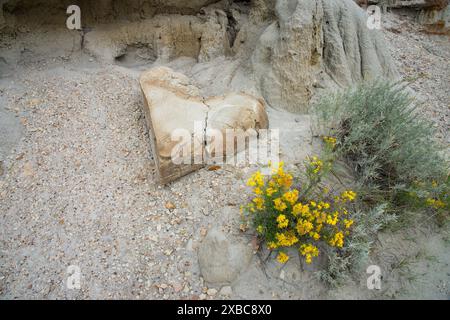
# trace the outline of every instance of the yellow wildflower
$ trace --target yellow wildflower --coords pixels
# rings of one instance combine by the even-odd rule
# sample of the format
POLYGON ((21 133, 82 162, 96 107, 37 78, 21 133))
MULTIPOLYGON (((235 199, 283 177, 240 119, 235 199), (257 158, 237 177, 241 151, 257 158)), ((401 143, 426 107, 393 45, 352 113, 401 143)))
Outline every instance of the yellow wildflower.
POLYGON ((337 224, 338 220, 338 212, 336 212, 332 215, 327 215, 326 223, 330 225, 334 225, 333 226, 337 224))
POLYGON ((257 195, 262 195, 263 193, 261 189, 262 188, 257 187, 255 188, 254 189, 254 193, 257 195))
POLYGON ((289 260, 289 256, 283 252, 280 252, 277 257, 277 261, 280 263, 284 264, 285 263, 289 260))
POLYGON ((311 231, 314 227, 314 225, 310 222, 306 220, 299 219, 297 222, 296 229, 299 235, 304 235, 311 231))
POLYGON ((274 200, 275 208, 276 210, 280 211, 284 211, 287 207, 287 205, 283 202, 281 198, 278 198, 274 200))
POLYGON ((326 202, 322 202, 322 200, 319 204, 321 208, 318 209, 325 208, 323 209, 328 209, 330 208, 330 204, 326 202))
POLYGON ((270 187, 268 188, 267 188, 266 192, 267 196, 271 197, 273 194, 277 192, 278 191, 274 188, 270 187))
POLYGON ((341 248, 343 247, 344 239, 344 235, 342 232, 338 232, 329 240, 329 244, 334 247, 338 247, 341 248))
POLYGON ((351 227, 353 225, 354 221, 350 219, 345 219, 343 220, 344 222, 345 228, 347 228, 347 229, 351 227))
POLYGON ((257 209, 259 210, 263 210, 264 208, 264 199, 259 197, 255 198, 254 197, 253 201, 255 204, 257 209))
POLYGON ((262 234, 264 230, 263 226, 262 225, 258 225, 258 228, 257 226, 256 231, 260 234, 262 234))
POLYGON ((317 232, 310 232, 309 235, 310 237, 317 241, 318 240, 320 239, 320 234, 317 232))
POLYGON ((356 193, 350 190, 349 190, 342 192, 341 198, 344 202, 348 200, 349 201, 353 201, 356 197, 356 193))
POLYGON ((321 224, 317 224, 316 227, 316 231, 318 234, 321 230, 323 226, 323 224, 319 223, 321 224))
POLYGON ((260 171, 257 171, 248 179, 247 184, 247 185, 253 187, 258 186, 256 187, 261 187, 264 185, 264 181, 263 176, 260 171))
POLYGON ((294 205, 292 212, 294 216, 296 216, 300 214, 303 216, 306 216, 309 212, 309 207, 306 203, 306 205, 303 205, 302 203, 298 203, 294 205))
POLYGON ((442 201, 438 199, 428 198, 426 201, 427 205, 436 209, 444 208, 445 207, 445 203, 442 201))
POLYGON ((292 205, 294 205, 298 198, 299 194, 298 190, 287 191, 283 196, 283 199, 292 205))
POLYGON ((323 165, 323 163, 318 157, 314 156, 310 160, 310 165, 312 169, 312 172, 316 174, 322 169, 323 165))
POLYGON ((279 215, 278 216, 276 220, 278 224, 278 228, 284 228, 288 226, 289 222, 289 220, 287 219, 285 215, 281 214, 279 215))
POLYGON ((283 246, 288 247, 293 245, 299 241, 299 239, 295 236, 293 232, 285 232, 283 233, 277 233, 276 236, 278 242, 277 245, 279 246, 283 246))
POLYGON ((270 249, 270 250, 278 248, 278 244, 275 242, 272 241, 267 243, 268 249, 270 249))
POLYGON ((306 263, 311 263, 313 257, 317 257, 319 253, 319 251, 317 247, 311 244, 303 244, 300 248, 299 250, 301 254, 301 255, 305 256, 306 260, 306 263))
POLYGON ((278 167, 276 171, 277 175, 282 176, 284 175, 284 162, 282 161, 278 163, 278 167))
POLYGON ((328 145, 332 147, 334 147, 337 141, 336 138, 329 136, 324 136, 323 139, 324 142, 328 145))

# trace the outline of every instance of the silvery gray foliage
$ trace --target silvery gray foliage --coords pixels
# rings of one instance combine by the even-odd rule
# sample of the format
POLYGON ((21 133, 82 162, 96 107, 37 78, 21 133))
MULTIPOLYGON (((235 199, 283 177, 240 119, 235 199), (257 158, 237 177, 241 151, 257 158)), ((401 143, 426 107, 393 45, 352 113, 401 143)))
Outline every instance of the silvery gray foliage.
POLYGON ((394 215, 386 213, 387 203, 382 203, 371 209, 357 211, 352 217, 355 221, 354 227, 351 234, 347 239, 347 243, 344 248, 338 250, 330 247, 327 253, 328 259, 327 268, 317 272, 317 276, 328 285, 331 287, 337 287, 352 279, 353 274, 357 279, 363 271, 364 273, 364 267, 367 263, 369 259, 369 254, 379 231, 398 218, 394 215))
POLYGON ((402 85, 381 81, 364 83, 351 89, 324 97, 314 108, 316 119, 316 129, 338 139, 336 152, 350 167, 365 197, 378 201, 393 201, 400 187, 409 185, 414 181, 426 181, 444 176, 448 169, 448 163, 441 153, 441 148, 433 137, 433 125, 417 113, 418 104, 402 85))

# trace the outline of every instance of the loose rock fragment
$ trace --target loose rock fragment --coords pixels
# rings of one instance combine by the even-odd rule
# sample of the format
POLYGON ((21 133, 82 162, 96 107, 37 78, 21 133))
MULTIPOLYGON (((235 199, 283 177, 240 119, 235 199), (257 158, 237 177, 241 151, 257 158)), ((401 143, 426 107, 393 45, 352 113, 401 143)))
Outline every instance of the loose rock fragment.
POLYGON ((213 227, 208 233, 199 248, 198 256, 200 268, 203 277, 206 282, 212 284, 229 284, 235 280, 243 270, 245 270, 252 258, 252 249, 240 239, 232 239, 221 231, 213 227))

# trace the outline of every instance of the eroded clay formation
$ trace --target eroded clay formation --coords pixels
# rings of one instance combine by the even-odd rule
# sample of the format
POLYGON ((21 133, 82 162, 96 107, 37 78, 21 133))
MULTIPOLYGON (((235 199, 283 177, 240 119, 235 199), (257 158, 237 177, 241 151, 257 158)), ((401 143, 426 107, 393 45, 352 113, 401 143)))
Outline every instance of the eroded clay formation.
MULTIPOLYGON (((141 76, 141 86, 147 103, 146 112, 154 142, 154 156, 158 165, 161 181, 165 183, 196 169, 202 165, 174 165, 169 159, 174 145, 169 138, 174 129, 183 128, 193 132, 193 122, 203 122, 205 128, 213 125, 220 130, 224 128, 266 128, 267 122, 264 105, 295 113, 307 113, 311 103, 322 91, 346 87, 365 80, 379 77, 396 78, 397 73, 379 30, 370 30, 367 26, 367 13, 352 0, 254 0, 248 1, 180 0, 158 1, 154 0, 124 1, 109 0, 95 1, 80 0, 73 3, 80 5, 83 18, 83 31, 61 30, 79 41, 79 49, 108 64, 119 64, 127 58, 132 50, 143 62, 143 70, 153 68, 141 76), (168 66, 182 74, 160 66, 168 66), (223 108, 231 104, 234 108, 223 108)), ((0 0, 0 31, 9 32, 31 21, 53 23, 65 26, 66 2, 61 0, 39 1, 0 0)), ((193 153, 204 154, 205 137, 198 138, 200 147, 193 153)), ((67 51, 74 52, 74 40, 67 43, 67 51)), ((5 66, 12 66, 16 62, 5 59, 5 66)))

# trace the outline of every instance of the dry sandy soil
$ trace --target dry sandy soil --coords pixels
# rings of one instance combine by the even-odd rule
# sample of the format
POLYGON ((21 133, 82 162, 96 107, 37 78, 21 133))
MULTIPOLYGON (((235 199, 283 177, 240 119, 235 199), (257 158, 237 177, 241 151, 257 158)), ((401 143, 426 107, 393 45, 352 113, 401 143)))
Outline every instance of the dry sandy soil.
MULTIPOLYGON (((20 58, 15 66, 0 61, 0 298, 89 299, 116 298, 135 299, 208 298, 281 298, 296 299, 319 298, 450 298, 450 232, 425 223, 403 232, 381 234, 371 260, 385 269, 381 291, 367 290, 365 273, 358 275, 345 286, 331 291, 314 278, 313 270, 300 271, 295 260, 283 267, 255 256, 249 269, 223 294, 210 290, 202 280, 195 251, 210 227, 219 225, 231 233, 239 233, 238 206, 245 201, 248 191, 243 183, 253 169, 228 166, 212 171, 205 168, 167 186, 159 186, 155 183, 154 166, 142 111, 142 99, 137 80, 140 71, 152 65, 136 55, 114 64, 98 61, 84 53, 59 50, 58 43, 76 41, 67 37, 67 30, 44 29, 31 31, 24 29, 16 39, 5 38, 0 41, 0 56, 15 55, 20 58), (80 290, 71 290, 66 287, 68 265, 79 265, 82 274, 80 290), (167 209, 168 202, 174 205, 174 209, 167 209)), ((425 102, 422 112, 436 124, 439 140, 449 145, 450 91, 450 40, 444 36, 433 36, 422 33, 419 26, 406 17, 389 15, 385 23, 392 31, 386 31, 386 37, 400 72, 405 79, 419 78, 410 86, 425 102)), ((282 156, 291 168, 315 149, 309 128, 309 117, 269 109, 270 127, 281 129, 282 156)), ((179 58, 168 65, 197 79, 208 73, 208 65, 197 64, 192 59, 179 58)), ((223 58, 215 64, 229 65, 233 62, 223 58)))

